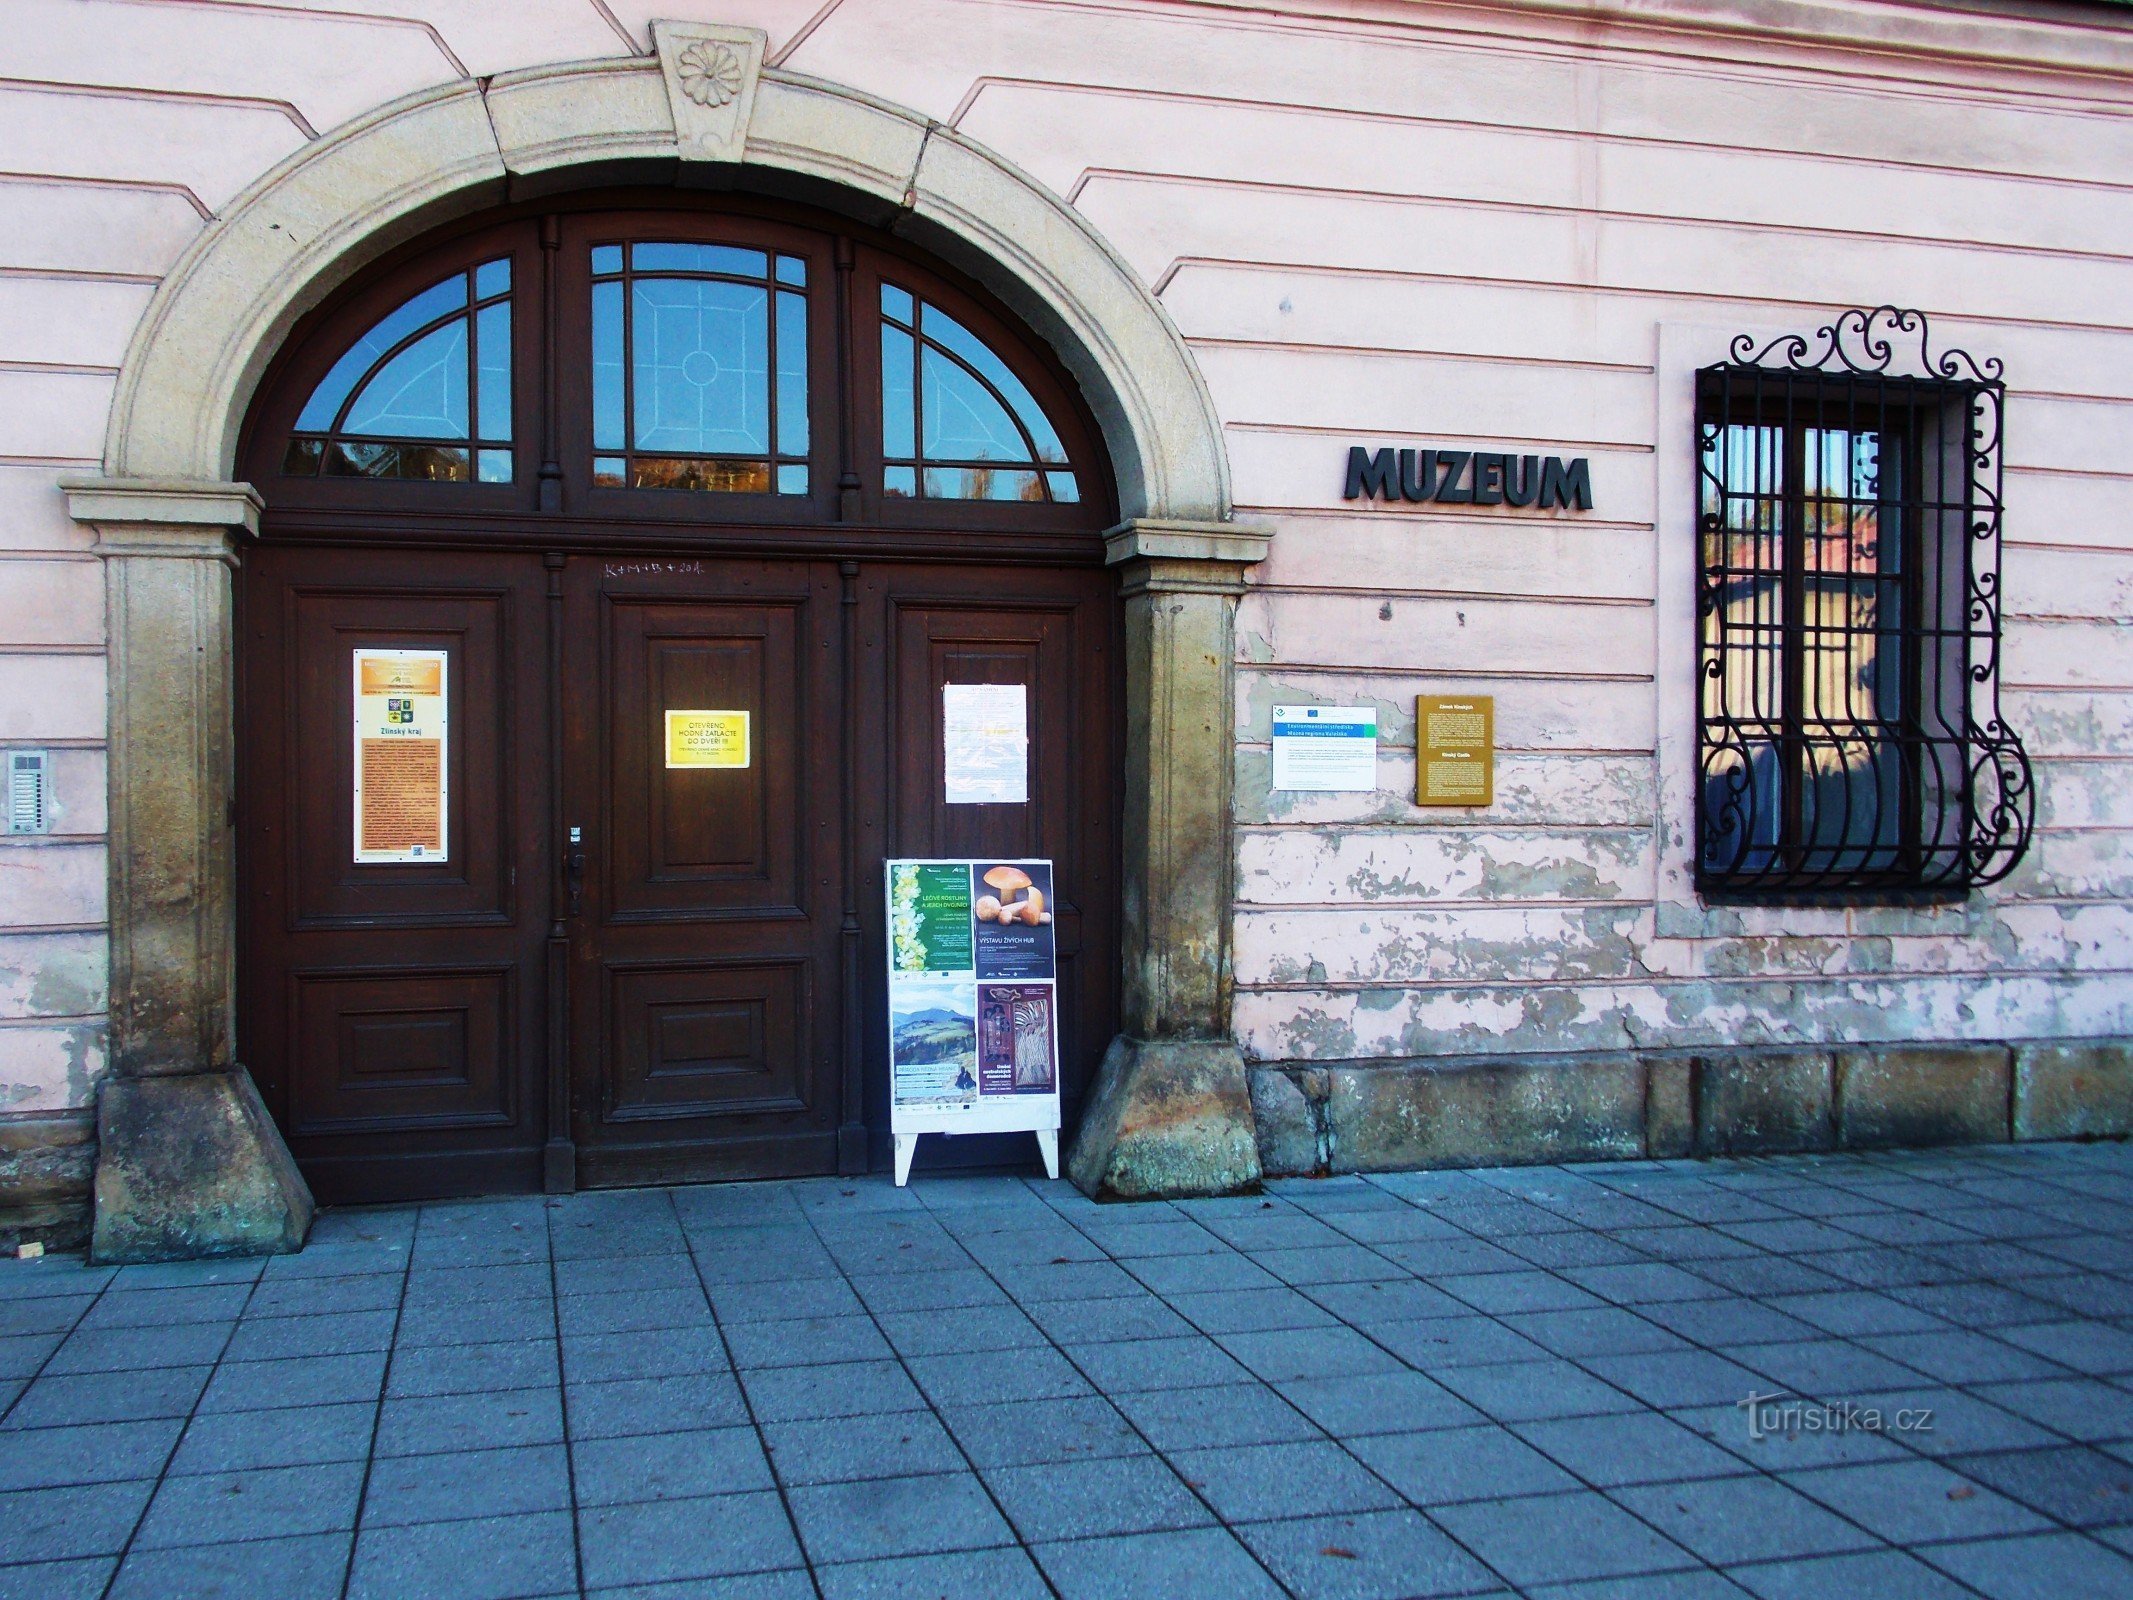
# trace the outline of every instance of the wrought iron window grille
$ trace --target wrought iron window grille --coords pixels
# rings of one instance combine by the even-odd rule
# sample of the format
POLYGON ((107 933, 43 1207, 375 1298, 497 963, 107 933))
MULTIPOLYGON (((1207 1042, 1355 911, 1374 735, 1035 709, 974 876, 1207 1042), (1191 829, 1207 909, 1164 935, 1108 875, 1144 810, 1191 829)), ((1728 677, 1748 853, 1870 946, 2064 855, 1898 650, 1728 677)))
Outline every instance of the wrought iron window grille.
POLYGON ((2036 795, 2028 756, 2000 711, 2003 366, 1956 349, 1933 350, 1924 313, 1887 306, 1845 311, 1812 335, 1734 339, 1726 361, 1698 372, 1699 682, 1696 885, 1708 898, 1949 897, 2002 879, 2019 863, 2032 833, 2036 795))

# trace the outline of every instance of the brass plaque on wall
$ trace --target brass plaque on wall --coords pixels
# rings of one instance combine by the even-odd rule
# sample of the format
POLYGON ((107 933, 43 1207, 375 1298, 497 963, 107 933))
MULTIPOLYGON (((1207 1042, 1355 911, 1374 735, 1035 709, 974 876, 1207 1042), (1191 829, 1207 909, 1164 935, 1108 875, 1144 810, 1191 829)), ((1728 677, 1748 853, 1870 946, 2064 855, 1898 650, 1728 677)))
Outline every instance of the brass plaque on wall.
POLYGON ((1493 696, 1446 697, 1418 696, 1416 702, 1416 804, 1426 806, 1487 807, 1493 803, 1493 696))

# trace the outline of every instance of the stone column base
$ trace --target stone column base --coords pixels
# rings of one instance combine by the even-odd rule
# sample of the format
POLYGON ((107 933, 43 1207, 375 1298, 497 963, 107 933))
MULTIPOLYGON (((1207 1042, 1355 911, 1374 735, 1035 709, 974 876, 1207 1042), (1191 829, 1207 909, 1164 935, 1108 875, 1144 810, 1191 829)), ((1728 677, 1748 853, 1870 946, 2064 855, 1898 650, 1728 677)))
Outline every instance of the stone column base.
POLYGON ((1236 1044, 1225 1041, 1136 1040, 1123 1035, 1113 1040, 1102 1063, 1068 1165, 1069 1178, 1091 1198, 1144 1199, 1228 1194, 1256 1187, 1262 1177, 1247 1070, 1236 1044))
POLYGON ((182 1075, 109 1078, 100 1089, 91 1260, 97 1263, 132 1263, 292 1252, 301 1249, 316 1211, 313 1198, 245 1068, 235 1067, 182 1075))

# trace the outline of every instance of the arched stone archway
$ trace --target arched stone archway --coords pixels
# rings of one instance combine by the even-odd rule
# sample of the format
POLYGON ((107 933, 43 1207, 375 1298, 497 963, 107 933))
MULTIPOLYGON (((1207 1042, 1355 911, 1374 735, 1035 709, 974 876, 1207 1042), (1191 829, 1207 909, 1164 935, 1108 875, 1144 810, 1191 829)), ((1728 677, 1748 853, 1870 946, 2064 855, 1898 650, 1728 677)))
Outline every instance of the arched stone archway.
POLYGON ((821 80, 762 68, 763 36, 753 30, 657 23, 658 58, 554 65, 424 92, 386 106, 305 148, 262 178, 193 244, 160 288, 132 339, 113 403, 101 476, 66 483, 72 515, 97 529, 106 565, 110 647, 111 1075, 100 1096, 95 1254, 116 1261, 300 1245, 311 1202, 240 1064, 233 1027, 230 573, 257 526, 259 495, 230 479, 242 420, 260 377, 295 321, 371 260, 442 221, 512 199, 619 181, 744 188, 799 197, 906 235, 980 280, 1048 341, 1084 390, 1113 460, 1124 521, 1107 542, 1127 600, 1128 698, 1123 1025, 1088 1111, 1072 1171, 1084 1188, 1130 1194, 1216 1191, 1255 1181, 1259 1172, 1242 1064, 1228 1038, 1232 614, 1247 565, 1265 555, 1266 538, 1231 524, 1221 425, 1187 349, 1146 287, 1073 209, 992 152, 917 114, 821 80))

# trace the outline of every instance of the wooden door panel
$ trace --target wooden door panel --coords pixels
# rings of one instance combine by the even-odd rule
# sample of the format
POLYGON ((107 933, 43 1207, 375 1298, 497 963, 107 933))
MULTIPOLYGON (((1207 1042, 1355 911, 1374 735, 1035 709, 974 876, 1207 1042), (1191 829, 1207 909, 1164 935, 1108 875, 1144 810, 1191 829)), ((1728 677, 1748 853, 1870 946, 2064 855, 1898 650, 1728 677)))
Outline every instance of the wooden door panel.
POLYGON ((835 965, 840 905, 841 750, 834 733, 841 689, 835 569, 802 562, 574 562, 565 686, 570 816, 587 818, 588 887, 571 929, 573 1075, 581 1169, 598 1182, 831 1170, 840 1109, 835 965), (738 768, 668 767, 664 723, 668 710, 747 712, 748 765, 738 768))
MULTIPOLYGON (((1113 580, 1102 570, 913 569, 881 578, 891 659, 885 746, 875 758, 893 801, 883 855, 1053 859, 1062 1053, 1062 1108, 1071 1129, 1081 1094, 1116 1026, 1117 958, 1116 879, 1119 751, 1116 610, 1113 580), (946 799, 941 689, 957 684, 1022 684, 1027 691, 1029 799, 1023 804, 949 804, 946 799)), ((1022 1148, 996 1149, 970 1141, 973 1158, 1022 1160, 1022 1148)), ((869 1076, 886 1078, 879 1042, 869 1041, 869 1076)))
POLYGON ((807 1111, 813 1089, 807 1075, 807 962, 798 958, 781 962, 741 962, 699 967, 609 968, 611 988, 613 1120, 807 1111))
POLYGON ((238 1047, 320 1198, 333 1201, 530 1187, 536 1182, 545 1126, 544 940, 548 906, 545 580, 538 556, 263 546, 248 553, 241 586, 239 793, 240 962, 238 1047), (360 867, 353 862, 353 656, 358 646, 437 649, 447 652, 449 826, 442 860, 360 867))
POLYGON ((382 918, 398 924, 508 923, 514 919, 513 848, 517 819, 508 805, 500 810, 480 799, 503 792, 503 776, 520 758, 512 737, 513 687, 505 665, 510 647, 504 594, 373 588, 357 593, 308 586, 289 592, 286 634, 295 647, 286 699, 287 741, 295 756, 287 866, 296 891, 295 927, 369 926, 382 918), (448 807, 446 855, 435 863, 356 864, 353 857, 353 718, 351 664, 356 648, 434 649, 447 652, 448 793, 467 802, 448 807))
POLYGON ((608 608, 610 687, 606 725, 610 748, 607 895, 611 920, 779 910, 799 915, 798 873, 803 831, 797 804, 799 743, 780 732, 795 723, 802 698, 795 657, 797 599, 786 605, 742 607, 615 601, 608 608), (750 718, 749 766, 738 769, 672 768, 665 762, 664 715, 667 710, 742 711, 750 718))
POLYGON ((295 1137, 473 1125, 510 1126, 516 1114, 514 970, 508 966, 388 971, 311 970, 292 973, 293 1056, 306 1066, 294 1085, 288 1131, 295 1137))

